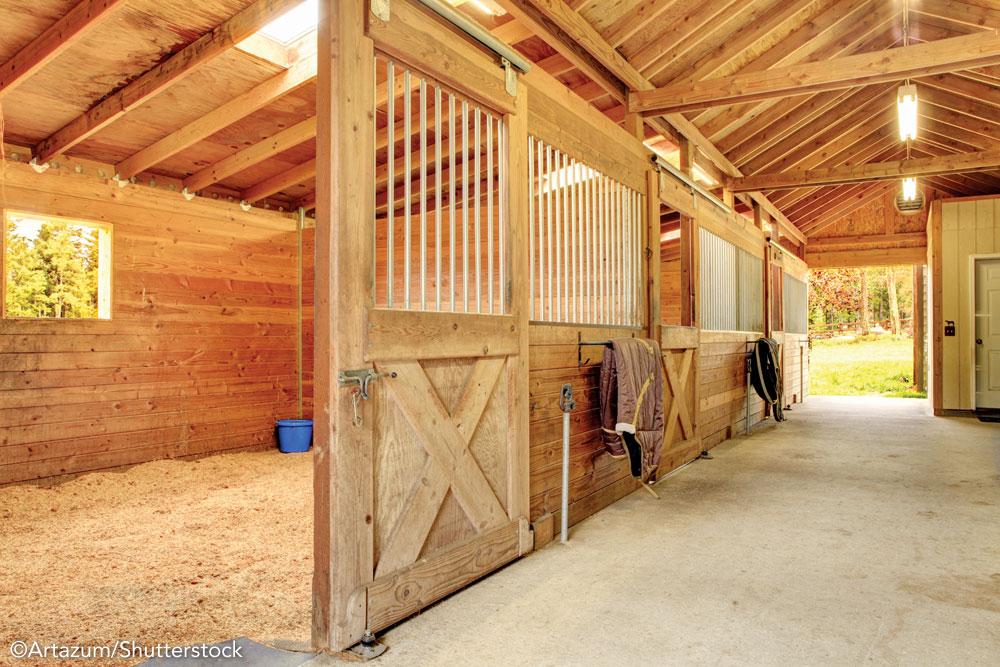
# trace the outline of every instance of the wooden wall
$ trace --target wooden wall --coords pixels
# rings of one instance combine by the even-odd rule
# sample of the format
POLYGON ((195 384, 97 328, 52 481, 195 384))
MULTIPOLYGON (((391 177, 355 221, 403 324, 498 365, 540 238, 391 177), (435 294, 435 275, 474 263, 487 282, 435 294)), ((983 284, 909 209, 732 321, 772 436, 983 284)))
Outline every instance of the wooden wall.
POLYGON ((782 364, 785 405, 792 405, 802 402, 808 393, 809 353, 808 334, 783 333, 781 346, 782 352, 782 364))
POLYGON ((104 181, 62 173, 33 174, 25 165, 7 165, 2 200, 8 209, 112 223, 113 227, 113 296, 111 320, 0 320, 0 483, 80 472, 164 458, 202 454, 273 443, 276 418, 296 416, 296 348, 297 247, 294 220, 264 211, 244 213, 234 205, 208 201, 185 202, 179 195, 160 194, 138 186, 120 190, 104 181))
POLYGON ((302 230, 301 264, 302 268, 302 302, 301 306, 302 328, 302 418, 307 419, 313 419, 314 378, 314 310, 315 276, 315 230, 313 226, 302 230))
MULTIPOLYGON (((746 398, 747 392, 745 358, 748 342, 757 340, 761 334, 750 332, 701 331, 698 361, 699 401, 699 428, 703 449, 708 449, 729 438, 744 432, 746 421, 746 398)), ((756 424, 764 418, 763 401, 751 391, 751 424, 756 424)))
POLYGON ((599 402, 598 392, 600 364, 604 348, 585 346, 582 351, 584 364, 578 367, 577 340, 600 341, 615 337, 646 336, 644 331, 556 325, 532 325, 529 331, 530 345, 529 351, 530 469, 531 520, 558 511, 561 500, 562 414, 558 404, 561 386, 568 382, 572 384, 576 407, 571 416, 570 485, 571 523, 575 523, 575 515, 585 516, 615 501, 639 486, 629 475, 627 460, 614 460, 606 452, 600 437, 599 402))

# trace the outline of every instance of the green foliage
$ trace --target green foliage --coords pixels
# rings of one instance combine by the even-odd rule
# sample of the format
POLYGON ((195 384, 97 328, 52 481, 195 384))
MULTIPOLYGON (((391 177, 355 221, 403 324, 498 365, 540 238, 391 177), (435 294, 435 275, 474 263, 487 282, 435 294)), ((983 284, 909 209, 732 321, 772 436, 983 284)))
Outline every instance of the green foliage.
POLYGON ((22 219, 15 216, 8 216, 6 222, 7 248, 5 266, 7 286, 5 298, 7 315, 13 317, 91 318, 97 317, 99 230, 87 226, 48 221, 42 223, 34 236, 21 228, 22 219))
MULTIPOLYGON (((858 268, 837 269, 819 269, 810 271, 809 294, 810 324, 816 325, 861 321, 861 283, 863 272, 858 268)), ((866 272, 869 297, 868 309, 873 321, 888 320, 891 308, 887 279, 888 272, 886 267, 869 267, 866 272)), ((896 285, 897 299, 901 319, 912 317, 913 306, 912 267, 895 267, 893 274, 896 285)))
POLYGON ((915 390, 913 386, 913 339, 888 335, 871 335, 847 340, 818 340, 813 342, 810 357, 810 393, 814 395, 876 395, 906 398, 925 398, 926 394, 915 390))

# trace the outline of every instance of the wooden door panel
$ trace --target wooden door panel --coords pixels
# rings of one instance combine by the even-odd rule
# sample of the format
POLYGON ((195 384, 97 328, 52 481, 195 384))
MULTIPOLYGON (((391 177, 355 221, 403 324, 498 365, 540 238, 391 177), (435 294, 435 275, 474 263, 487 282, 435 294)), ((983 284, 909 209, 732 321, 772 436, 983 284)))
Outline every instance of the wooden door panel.
POLYGON ((376 486, 375 507, 377 544, 375 578, 386 576, 433 552, 469 537, 469 528, 478 535, 507 523, 506 478, 508 447, 505 357, 428 362, 404 361, 379 363, 377 371, 396 376, 387 379, 374 409, 392 416, 397 410, 409 427, 400 428, 396 419, 377 419, 375 438, 381 450, 398 449, 399 455, 380 454, 376 458, 376 486), (426 453, 422 460, 413 453, 417 445, 426 453), (381 431, 391 424, 392 430, 381 431))

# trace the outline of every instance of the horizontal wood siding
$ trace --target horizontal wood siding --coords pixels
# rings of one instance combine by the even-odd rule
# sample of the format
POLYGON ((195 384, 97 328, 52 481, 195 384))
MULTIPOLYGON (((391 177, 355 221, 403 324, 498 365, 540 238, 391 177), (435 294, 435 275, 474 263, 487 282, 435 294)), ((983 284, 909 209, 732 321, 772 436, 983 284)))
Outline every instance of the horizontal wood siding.
MULTIPOLYGON (((708 449, 733 436, 744 432, 746 411, 746 390, 745 357, 746 343, 757 339, 761 334, 737 332, 712 332, 702 331, 698 359, 699 401, 699 427, 703 448, 708 449)), ((758 423, 763 417, 763 401, 752 392, 751 399, 751 424, 758 423)))
POLYGON ((313 419, 314 378, 314 305, 315 283, 315 228, 305 228, 302 233, 302 344, 302 410, 304 419, 313 419))
POLYGON ((297 416, 296 346, 297 244, 294 221, 265 212, 243 214, 235 206, 190 204, 179 197, 153 196, 136 186, 124 190, 58 176, 28 176, 10 169, 4 193, 6 206, 14 210, 113 223, 113 307, 111 320, 1 320, 0 329, 0 483, 31 479, 274 443, 276 418, 297 416))
POLYGON ((786 405, 801 403, 808 393, 808 335, 785 333, 782 347, 783 381, 785 400, 786 405))

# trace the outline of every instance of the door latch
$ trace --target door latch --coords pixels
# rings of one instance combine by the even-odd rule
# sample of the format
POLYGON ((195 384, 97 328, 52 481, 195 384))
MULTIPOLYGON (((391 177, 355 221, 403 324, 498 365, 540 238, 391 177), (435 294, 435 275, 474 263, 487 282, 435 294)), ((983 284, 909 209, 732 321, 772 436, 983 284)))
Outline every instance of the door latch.
POLYGON ((362 399, 366 400, 370 399, 369 388, 371 381, 384 377, 396 378, 396 373, 377 373, 372 369, 363 369, 359 370, 341 371, 338 374, 338 385, 341 387, 357 385, 362 399))
POLYGON ((359 400, 370 400, 369 386, 372 380, 384 377, 396 378, 396 373, 377 373, 372 369, 359 369, 361 370, 339 371, 338 376, 338 386, 343 387, 356 385, 352 397, 354 415, 353 422, 355 426, 363 426, 363 421, 359 411, 359 400))

